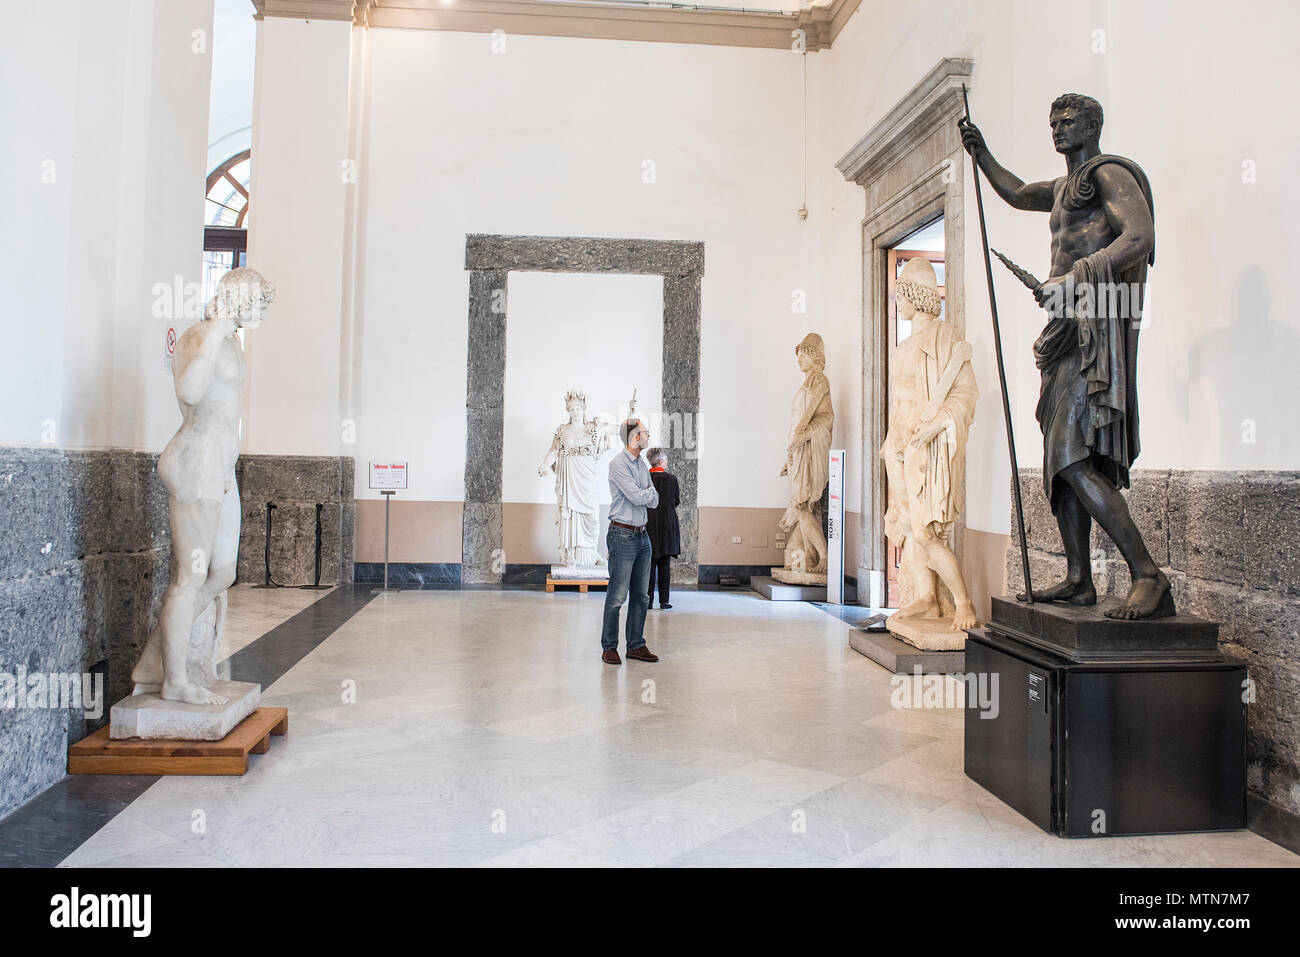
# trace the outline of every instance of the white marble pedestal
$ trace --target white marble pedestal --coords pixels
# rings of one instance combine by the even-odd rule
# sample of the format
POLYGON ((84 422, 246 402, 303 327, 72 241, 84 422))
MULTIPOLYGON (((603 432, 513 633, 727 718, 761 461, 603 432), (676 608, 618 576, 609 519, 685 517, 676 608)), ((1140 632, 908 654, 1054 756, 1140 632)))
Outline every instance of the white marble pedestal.
POLYGON ((954 631, 952 618, 918 618, 898 619, 895 614, 886 621, 888 631, 914 647, 928 651, 956 651, 964 649, 967 636, 965 631, 954 631))
POLYGON ((260 705, 260 685, 246 682, 218 681, 209 690, 228 699, 225 705, 198 705, 162 699, 158 694, 135 694, 121 700, 110 709, 110 739, 117 740, 129 738, 216 741, 223 739, 260 705))
POLYGON ((550 579, 557 581, 569 580, 596 581, 606 581, 610 578, 608 565, 572 565, 552 564, 550 568, 550 579))
POLYGON ((805 572, 783 567, 771 567, 771 578, 780 583, 792 585, 807 585, 825 587, 827 583, 827 574, 805 572))

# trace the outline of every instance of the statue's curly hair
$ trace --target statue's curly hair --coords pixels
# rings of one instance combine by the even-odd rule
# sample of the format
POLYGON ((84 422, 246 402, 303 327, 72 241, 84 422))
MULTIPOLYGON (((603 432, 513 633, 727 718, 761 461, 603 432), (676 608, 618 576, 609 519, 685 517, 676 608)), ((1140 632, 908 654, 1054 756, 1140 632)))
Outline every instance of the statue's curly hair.
POLYGON ((247 315, 255 305, 269 305, 275 300, 276 289, 257 271, 248 267, 239 267, 229 271, 219 281, 216 292, 205 306, 204 319, 212 319, 224 316, 238 317, 247 315))
POLYGON ((1099 101, 1092 97, 1083 94, 1073 93, 1066 93, 1059 96, 1052 102, 1049 114, 1059 109, 1070 108, 1076 109, 1085 120, 1095 120, 1099 136, 1103 123, 1103 110, 1099 101))
POLYGON ((896 293, 909 301, 920 311, 933 317, 938 317, 942 307, 942 301, 938 290, 908 279, 898 278, 895 282, 896 293))
POLYGON ((584 391, 575 388, 567 391, 564 396, 564 403, 566 407, 574 399, 581 401, 585 407, 587 403, 587 398, 584 391))

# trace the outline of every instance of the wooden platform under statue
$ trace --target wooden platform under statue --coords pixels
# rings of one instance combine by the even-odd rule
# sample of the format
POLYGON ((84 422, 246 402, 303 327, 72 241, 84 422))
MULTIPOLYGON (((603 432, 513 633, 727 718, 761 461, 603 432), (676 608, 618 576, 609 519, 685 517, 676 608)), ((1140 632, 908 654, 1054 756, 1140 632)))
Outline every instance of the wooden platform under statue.
POLYGON ((595 579, 552 578, 549 574, 546 580, 546 592, 554 592, 557 586, 577 586, 580 592, 585 593, 592 587, 608 588, 609 578, 595 579))
POLYGON ((167 739, 110 739, 107 726, 69 747, 68 774, 226 775, 243 775, 249 768, 249 755, 267 753, 272 735, 281 736, 288 732, 288 709, 283 707, 259 707, 220 741, 202 741, 167 739))

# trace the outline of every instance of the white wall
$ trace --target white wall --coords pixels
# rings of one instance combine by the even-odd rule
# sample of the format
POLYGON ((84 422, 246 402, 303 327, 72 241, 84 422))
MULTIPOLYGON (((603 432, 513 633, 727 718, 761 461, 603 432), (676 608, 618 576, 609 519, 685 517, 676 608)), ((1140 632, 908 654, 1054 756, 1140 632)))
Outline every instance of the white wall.
MULTIPOLYGON (((555 475, 538 476, 537 469, 552 440, 557 426, 568 419, 563 396, 571 388, 581 389, 588 396, 587 416, 619 421, 625 416, 633 388, 637 389, 637 415, 652 426, 652 442, 660 441, 656 416, 661 413, 662 281, 660 276, 571 274, 516 272, 509 276, 506 357, 502 501, 555 505, 555 475)), ((607 463, 622 445, 617 439, 597 468, 599 501, 608 505, 607 463)), ((436 467, 436 449, 425 447, 418 450, 436 467)))
POLYGON ((9 134, 0 158, 0 199, 13 226, 0 241, 0 264, 5 282, 5 347, 0 353, 0 442, 160 449, 180 423, 169 373, 164 365, 165 329, 174 323, 180 331, 193 320, 180 315, 183 301, 164 300, 160 309, 173 317, 155 315, 155 285, 200 281, 204 168, 211 58, 212 0, 121 0, 117 2, 33 2, 7 3, 0 76, 13 94, 0 103, 0 124, 9 134))
POLYGON ((351 24, 337 21, 307 21, 267 18, 258 25, 251 194, 255 209, 250 218, 248 263, 277 287, 277 297, 263 325, 245 338, 249 367, 248 413, 243 434, 245 453, 340 455, 340 331, 344 284, 345 205, 361 173, 348 150, 348 103, 351 24))
MULTIPOLYGON (((1152 0, 1066 5, 1003 0, 918 0, 903 7, 866 0, 833 45, 833 154, 842 155, 943 56, 975 59, 970 108, 999 161, 1029 181, 1063 175, 1063 160, 1053 151, 1046 121, 1051 99, 1066 91, 1098 96, 1107 112, 1101 147, 1139 161, 1152 181, 1156 212, 1157 254, 1140 352, 1141 468, 1295 468, 1300 429, 1292 412, 1300 400, 1300 376, 1295 375, 1300 317, 1283 305, 1298 245, 1290 186, 1300 131, 1291 121, 1276 65, 1287 62, 1300 11, 1285 0, 1263 0, 1246 10, 1218 5, 1152 0), (1242 419, 1257 422, 1257 442, 1242 443, 1242 419), (1242 183, 1242 162, 1257 163, 1258 183, 1242 183), (1099 30, 1104 31, 1105 52, 1093 52, 1099 30)), ((999 404, 973 190, 967 190, 967 334, 975 350, 982 397, 968 451, 968 523, 973 529, 1009 531, 1009 468, 999 404)), ((1042 324, 1042 313, 1015 280, 1000 271, 996 279, 1019 459, 1023 465, 1041 465, 1041 435, 1033 415, 1040 381, 1028 351, 1042 324)), ((1041 277, 1047 270, 1049 235, 1045 215, 1015 212, 986 190, 987 225, 993 245, 1041 277)), ((863 211, 836 214, 837 244, 847 244, 863 211)), ((846 303, 854 286, 843 272, 835 279, 839 297, 846 303)))
MULTIPOLYGON (((700 451, 700 505, 783 507, 789 490, 781 477, 791 396, 801 381, 792 349, 808 330, 820 331, 827 340, 837 420, 834 444, 845 447, 856 434, 858 313, 833 310, 823 291, 828 265, 825 148, 812 147, 808 221, 796 216, 802 200, 803 61, 785 51, 540 37, 508 37, 505 53, 494 53, 487 35, 377 29, 369 31, 363 299, 360 322, 358 461, 427 443, 438 449, 436 471, 424 479, 412 469, 412 498, 456 501, 463 497, 466 300, 464 245, 467 232, 675 239, 704 242, 701 403, 702 429, 713 444, 700 451), (808 314, 792 313, 794 290, 808 292, 808 314), (656 182, 642 182, 644 160, 655 162, 656 182)), ((809 56, 812 109, 821 110, 817 85, 829 79, 828 64, 809 56)))

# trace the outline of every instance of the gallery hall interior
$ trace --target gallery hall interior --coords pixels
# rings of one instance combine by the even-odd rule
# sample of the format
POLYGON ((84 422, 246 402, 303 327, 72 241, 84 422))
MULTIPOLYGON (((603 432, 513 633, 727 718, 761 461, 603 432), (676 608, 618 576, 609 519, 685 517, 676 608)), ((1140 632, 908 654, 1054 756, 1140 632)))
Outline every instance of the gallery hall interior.
MULTIPOLYGON (((909 0, 3 0, 3 66, 4 347, 0 349, 0 866, 58 874, 35 919, 58 929, 111 920, 75 867, 147 881, 171 868, 735 868, 978 869, 990 890, 1033 868, 1059 868, 1085 883, 1138 868, 1273 869, 1300 867, 1300 313, 1285 305, 1300 250, 1294 172, 1300 141, 1283 75, 1300 23, 1292 0, 909 0)), ((1168 895, 1156 908, 1105 894, 1094 919, 1248 920, 1251 913, 1189 902, 1139 876, 1126 889, 1168 895)))

